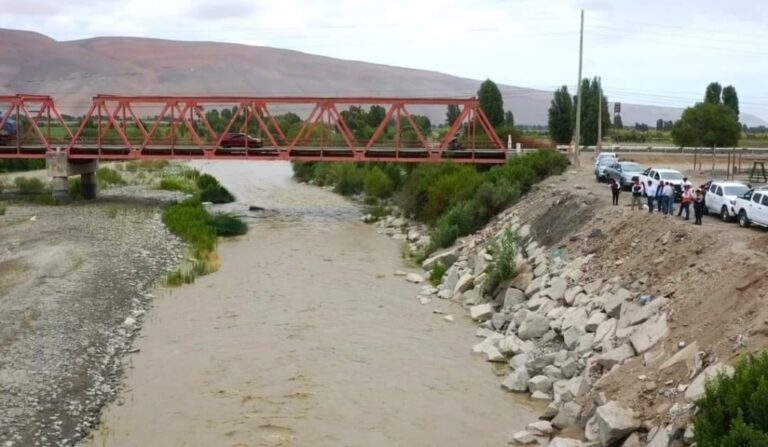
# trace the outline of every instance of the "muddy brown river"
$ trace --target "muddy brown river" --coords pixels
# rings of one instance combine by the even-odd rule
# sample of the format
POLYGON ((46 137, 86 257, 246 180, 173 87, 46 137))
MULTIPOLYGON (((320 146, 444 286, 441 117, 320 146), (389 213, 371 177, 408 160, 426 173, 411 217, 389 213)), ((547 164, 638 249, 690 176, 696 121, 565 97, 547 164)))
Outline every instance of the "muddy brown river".
POLYGON ((535 419, 536 411, 523 400, 501 390, 488 362, 470 354, 476 328, 461 309, 437 300, 422 307, 415 297, 419 287, 392 275, 395 270, 407 268, 400 254, 400 245, 356 220, 360 213, 350 202, 328 191, 292 182, 289 164, 214 163, 197 163, 198 168, 219 178, 239 199, 228 208, 235 213, 247 214, 247 205, 260 205, 274 212, 249 220, 251 228, 247 236, 219 244, 220 270, 191 284, 159 295, 135 345, 141 352, 129 356, 124 393, 105 411, 99 428, 86 446, 505 446, 509 435, 535 419), (437 306, 456 316, 453 324, 432 313, 437 306))

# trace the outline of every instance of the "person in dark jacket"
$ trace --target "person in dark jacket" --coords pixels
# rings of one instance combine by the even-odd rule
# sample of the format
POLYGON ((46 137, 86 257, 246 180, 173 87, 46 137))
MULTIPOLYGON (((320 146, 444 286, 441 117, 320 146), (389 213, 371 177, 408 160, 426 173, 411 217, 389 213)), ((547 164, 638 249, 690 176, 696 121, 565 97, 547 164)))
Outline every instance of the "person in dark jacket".
POLYGON ((693 199, 695 219, 695 225, 702 225, 702 219, 704 212, 704 195, 701 189, 697 189, 693 199))
POLYGON ((609 184, 611 190, 612 196, 612 205, 617 206, 618 206, 620 191, 621 193, 621 186, 615 179, 611 178, 609 184))
POLYGON ((663 193, 664 189, 664 182, 659 180, 655 193, 655 198, 657 209, 660 213, 664 213, 664 197, 665 197, 663 193))

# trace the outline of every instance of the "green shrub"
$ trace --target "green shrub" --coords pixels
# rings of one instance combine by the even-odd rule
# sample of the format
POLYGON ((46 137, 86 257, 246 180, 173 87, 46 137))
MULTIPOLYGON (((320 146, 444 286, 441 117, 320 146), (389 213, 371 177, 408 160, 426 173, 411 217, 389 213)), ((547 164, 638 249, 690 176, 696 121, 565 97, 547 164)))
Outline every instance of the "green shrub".
POLYGON ((218 204, 225 203, 230 203, 235 201, 234 197, 228 190, 223 187, 215 177, 207 174, 197 176, 196 185, 201 192, 201 200, 204 202, 209 202, 218 204))
POLYGON ((387 198, 392 195, 394 188, 392 181, 379 167, 375 166, 367 172, 364 178, 364 191, 367 196, 378 198, 387 198))
POLYGON ((768 445, 768 352, 755 356, 746 356, 736 363, 734 377, 721 376, 707 383, 704 397, 697 402, 699 410, 694 419, 696 444, 702 447, 760 447, 768 445))
POLYGON ((449 246, 459 237, 477 230, 496 214, 514 203, 536 183, 551 175, 561 174, 570 163, 563 154, 550 150, 541 150, 536 152, 512 158, 505 164, 488 169, 469 165, 450 163, 403 165, 393 163, 358 165, 347 163, 293 163, 295 178, 322 186, 334 185, 337 192, 347 195, 357 194, 365 189, 367 196, 387 197, 390 187, 383 178, 389 178, 395 202, 407 215, 434 226, 431 246, 419 255, 425 255, 436 248, 449 246))
POLYGON ((36 178, 16 177, 14 183, 19 192, 23 194, 42 194, 45 188, 44 183, 40 179, 36 178))
POLYGON ((200 197, 203 202, 209 202, 217 204, 226 203, 230 203, 235 201, 234 197, 229 191, 222 187, 215 188, 211 187, 200 192, 200 197))
POLYGON ((82 198, 81 180, 79 176, 77 177, 69 179, 69 194, 70 198, 74 199, 78 199, 82 198))
POLYGON ((2 216, 6 214, 6 206, 4 204, 0 204, 0 216, 2 216))
POLYGON ((106 167, 102 167, 97 170, 96 175, 97 183, 104 187, 124 185, 126 183, 121 174, 117 171, 113 169, 106 167))
POLYGON ((16 172, 36 170, 45 169, 46 165, 46 161, 43 159, 4 159, 0 161, 0 172, 16 172))
POLYGON ((517 253, 518 241, 518 234, 506 226, 499 239, 492 249, 493 261, 490 266, 489 280, 486 284, 486 291, 491 292, 500 284, 514 277, 515 273, 515 257, 517 253))
POLYGON ((333 172, 335 180, 335 186, 334 190, 338 193, 344 195, 354 195, 362 192, 365 174, 364 170, 351 163, 341 163, 334 165, 333 172))
POLYGON ((204 190, 210 188, 217 188, 221 186, 218 180, 214 177, 208 174, 203 174, 196 178, 196 184, 199 190, 204 190))
POLYGON ((139 166, 137 162, 133 161, 126 163, 125 168, 125 170, 129 172, 134 173, 137 171, 138 171, 139 166))
POLYGON ((477 205, 475 201, 466 201, 452 207, 448 212, 439 219, 431 237, 431 251, 437 248, 443 248, 451 246, 459 236, 468 234, 477 229, 478 225, 476 217, 477 205))
POLYGON ((434 286, 436 286, 440 284, 444 275, 447 270, 446 266, 440 262, 437 262, 434 267, 432 271, 431 277, 431 281, 434 286))
POLYGON ((248 226, 240 218, 225 214, 212 215, 208 223, 213 227, 217 235, 223 237, 231 237, 246 234, 248 230, 248 226))

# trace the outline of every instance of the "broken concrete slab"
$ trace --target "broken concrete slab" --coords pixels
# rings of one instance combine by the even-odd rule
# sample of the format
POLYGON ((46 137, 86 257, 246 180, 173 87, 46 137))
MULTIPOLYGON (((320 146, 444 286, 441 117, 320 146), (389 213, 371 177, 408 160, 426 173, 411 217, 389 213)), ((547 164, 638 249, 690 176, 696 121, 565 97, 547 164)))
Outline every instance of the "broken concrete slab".
POLYGON ((545 316, 530 312, 520 326, 518 332, 518 336, 523 340, 538 338, 542 336, 549 331, 549 321, 545 316))
POLYGON ((493 309, 490 304, 486 303, 486 304, 473 305, 470 309, 470 315, 473 320, 478 321, 483 321, 487 320, 491 318, 493 314, 493 309))
POLYGON ((663 312, 643 323, 631 336, 630 341, 635 351, 638 355, 643 353, 650 349, 657 343, 668 335, 669 331, 667 324, 667 314, 663 312))
POLYGON ((614 401, 609 402, 597 408, 596 414, 596 418, 599 440, 603 446, 610 446, 626 437, 640 427, 640 422, 635 412, 625 404, 614 401))

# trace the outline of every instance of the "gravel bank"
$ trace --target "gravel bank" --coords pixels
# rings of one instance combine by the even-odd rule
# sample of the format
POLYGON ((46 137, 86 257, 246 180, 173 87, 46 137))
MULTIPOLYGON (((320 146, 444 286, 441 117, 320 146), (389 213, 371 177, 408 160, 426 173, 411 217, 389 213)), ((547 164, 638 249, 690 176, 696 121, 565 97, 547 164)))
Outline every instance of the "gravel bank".
POLYGON ((130 350, 133 339, 153 298, 153 289, 160 279, 183 258, 184 245, 164 228, 160 215, 160 201, 146 198, 134 199, 116 197, 113 190, 109 196, 90 203, 75 203, 64 206, 39 206, 22 203, 7 203, 7 211, 0 219, 0 446, 72 446, 90 430, 104 404, 115 396, 120 385, 123 355, 130 350))

